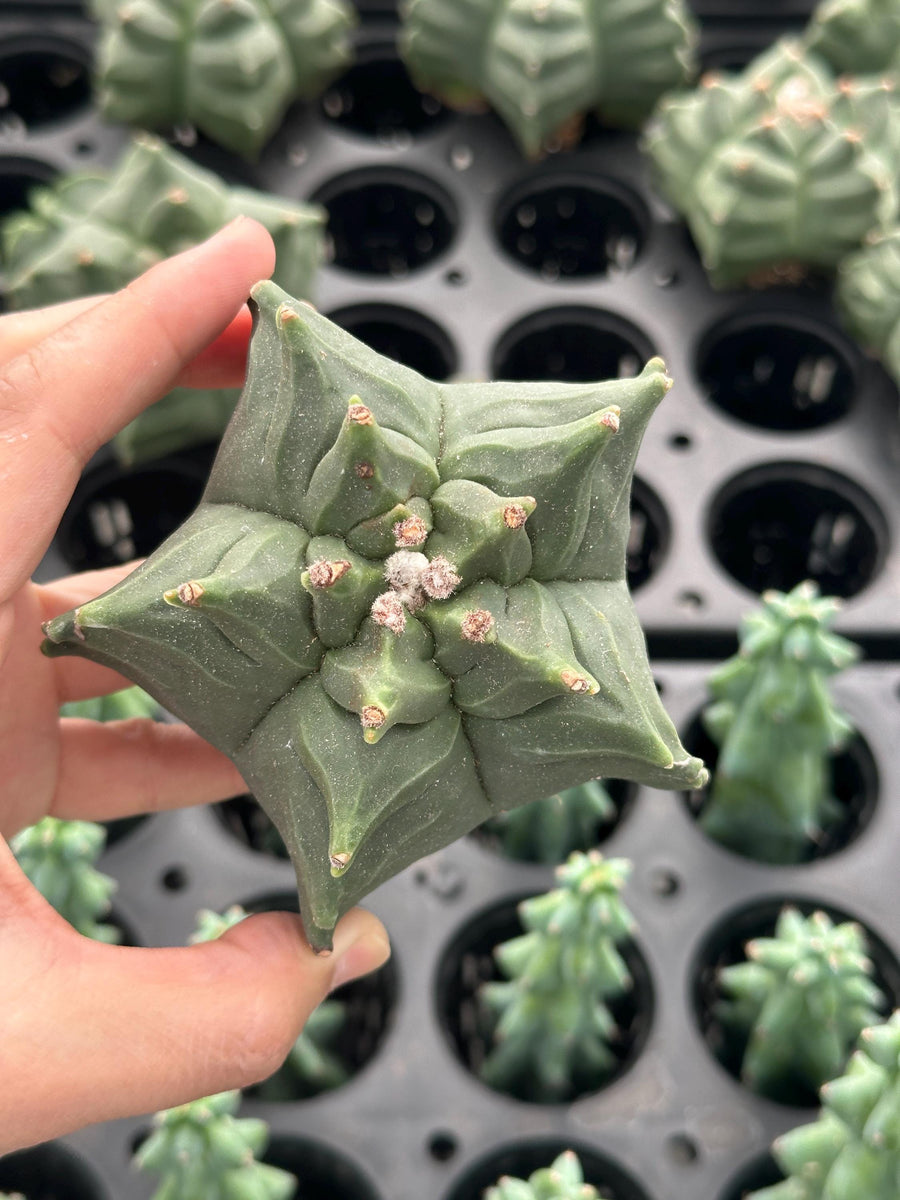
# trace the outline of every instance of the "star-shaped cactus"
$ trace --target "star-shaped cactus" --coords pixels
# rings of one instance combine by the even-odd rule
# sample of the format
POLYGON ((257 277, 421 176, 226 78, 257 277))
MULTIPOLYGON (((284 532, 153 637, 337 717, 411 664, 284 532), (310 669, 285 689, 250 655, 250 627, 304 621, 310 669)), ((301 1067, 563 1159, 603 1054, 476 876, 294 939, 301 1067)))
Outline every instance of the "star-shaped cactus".
POLYGON ((637 378, 596 384, 436 384, 380 356, 268 281, 252 289, 256 323, 245 389, 198 509, 139 569, 107 594, 46 624, 48 654, 81 654, 125 673, 232 758, 277 827, 296 867, 304 924, 314 947, 328 947, 339 914, 395 872, 504 810, 604 774, 680 790, 703 784, 704 765, 687 754, 659 701, 624 575, 631 477, 644 426, 671 383, 657 358, 637 378))

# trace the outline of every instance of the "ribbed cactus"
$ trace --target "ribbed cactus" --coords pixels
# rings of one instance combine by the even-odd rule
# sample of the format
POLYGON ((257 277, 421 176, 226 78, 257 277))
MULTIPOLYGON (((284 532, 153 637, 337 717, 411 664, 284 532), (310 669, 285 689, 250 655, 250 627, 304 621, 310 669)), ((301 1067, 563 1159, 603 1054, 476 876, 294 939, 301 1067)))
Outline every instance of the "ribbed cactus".
POLYGON ((879 1019, 887 1001, 872 978, 873 964, 867 956, 865 932, 853 921, 836 925, 821 911, 806 918, 796 909, 787 906, 778 917, 774 937, 756 938, 746 944, 746 961, 722 969, 717 984, 723 998, 717 1006, 717 1015, 723 1024, 747 1040, 741 1070, 742 1080, 755 1091, 780 1101, 815 1090, 842 1070, 862 1029, 879 1019))
MULTIPOLYGON (((257 219, 271 232, 277 251, 276 279, 301 296, 309 296, 323 244, 324 209, 244 188, 229 187, 212 172, 200 168, 153 137, 139 136, 109 175, 80 173, 63 177, 52 185, 32 189, 29 210, 10 215, 0 225, 0 245, 6 270, 5 295, 12 308, 35 307, 121 288, 153 263, 205 239, 240 213, 257 219)), ((123 462, 134 462, 159 456, 199 442, 219 439, 238 400, 238 390, 177 388, 141 415, 116 437, 114 445, 123 462)))
POLYGON ((37 889, 61 916, 83 935, 105 943, 117 943, 121 936, 119 928, 100 920, 109 913, 111 896, 117 886, 115 880, 97 870, 94 865, 106 844, 106 830, 100 825, 84 821, 67 821, 48 816, 13 837, 11 847, 23 871, 37 889))
POLYGON ((600 838, 602 827, 613 819, 616 811, 615 805, 600 780, 591 780, 549 797, 520 806, 485 823, 483 830, 497 838, 502 852, 513 859, 551 864, 561 864, 573 851, 586 850, 596 845, 600 838))
POLYGON ((131 687, 109 695, 63 704, 60 708, 60 717, 82 717, 104 722, 127 719, 135 717, 158 719, 162 712, 158 703, 139 687, 131 687))
POLYGON ((877 354, 894 380, 900 384, 900 227, 894 227, 860 251, 845 258, 838 268, 835 302, 851 334, 867 349, 877 354))
POLYGON ((816 585, 806 581, 787 594, 773 591, 763 594, 761 608, 750 613, 742 623, 740 652, 717 668, 707 682, 714 700, 704 711, 702 721, 721 750, 700 822, 707 835, 745 856, 769 863, 795 863, 808 858, 823 830, 840 812, 833 794, 829 757, 846 744, 854 729, 831 700, 827 679, 857 660, 858 648, 829 630, 840 605, 836 598, 820 597, 816 585))
POLYGON ((897 219, 896 154, 900 139, 900 102, 895 84, 881 79, 835 80, 825 63, 796 42, 784 40, 752 62, 744 72, 732 76, 706 75, 697 91, 671 94, 662 101, 647 129, 644 147, 654 161, 660 186, 671 203, 685 216, 712 282, 718 286, 795 280, 809 268, 832 269, 874 229, 897 219))
POLYGON ((559 1102, 601 1086, 617 1062, 610 1044, 617 1034, 616 1021, 606 1003, 630 992, 634 983, 617 947, 630 939, 635 925, 619 894, 631 868, 625 859, 604 860, 597 850, 586 854, 575 853, 556 872, 558 886, 548 893, 520 903, 518 912, 525 933, 495 947, 494 956, 507 981, 483 984, 478 996, 493 1025, 493 1045, 480 1067, 480 1077, 490 1086, 535 1102, 559 1102))
POLYGON ((241 1096, 240 1091, 229 1091, 159 1112, 155 1117, 156 1129, 135 1153, 134 1162, 139 1170, 162 1177, 152 1200, 291 1200, 296 1194, 297 1180, 290 1173, 256 1160, 268 1143, 268 1127, 262 1119, 235 1119, 241 1096))
POLYGON ((436 384, 380 356, 267 281, 252 289, 256 317, 247 384, 198 510, 138 570, 106 595, 47 623, 46 653, 84 655, 123 671, 232 758, 281 833, 297 870, 303 920, 312 944, 326 948, 339 915, 379 883, 501 811, 604 774, 666 788, 693 787, 706 779, 702 763, 686 753, 658 698, 624 575, 631 475, 645 423, 671 384, 657 358, 636 378, 597 384, 436 384))
POLYGON ((102 114, 109 120, 155 129, 186 125, 196 127, 212 141, 247 158, 254 160, 277 128, 292 100, 315 98, 351 61, 349 31, 354 22, 353 8, 342 0, 137 0, 92 0, 93 11, 101 26, 97 57, 97 95, 102 114))
POLYGON ((559 1155, 549 1167, 537 1169, 527 1180, 504 1176, 484 1193, 484 1200, 599 1200, 599 1194, 593 1186, 585 1183, 581 1164, 576 1154, 570 1150, 559 1155))
POLYGON ((513 6, 497 0, 409 0, 398 45, 416 85, 454 108, 472 109, 490 104, 507 124, 526 156, 539 157, 554 139, 575 140, 585 114, 595 111, 609 125, 637 128, 663 93, 685 82, 693 72, 693 50, 697 35, 684 0, 531 0, 513 6))
POLYGON ((895 0, 822 0, 815 11, 806 34, 809 47, 828 61, 836 72, 851 74, 864 74, 896 70, 900 65, 900 10, 895 0))
POLYGON ((787 1178, 783 1182, 753 1193, 747 1200, 896 1200, 900 1193, 900 1013, 895 1012, 887 1022, 864 1029, 845 1073, 821 1088, 822 1109, 816 1122, 796 1128, 774 1141, 773 1154, 787 1178))

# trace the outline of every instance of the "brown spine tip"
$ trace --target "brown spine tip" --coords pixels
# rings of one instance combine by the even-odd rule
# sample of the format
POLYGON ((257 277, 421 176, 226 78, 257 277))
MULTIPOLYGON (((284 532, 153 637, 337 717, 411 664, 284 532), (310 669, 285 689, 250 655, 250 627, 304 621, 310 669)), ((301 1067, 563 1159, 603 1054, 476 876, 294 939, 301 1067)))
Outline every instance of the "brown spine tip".
POLYGON ((171 203, 177 205, 183 205, 187 203, 189 198, 187 191, 182 187, 175 187, 170 188, 166 195, 166 199, 171 203))
POLYGON ((461 635, 465 640, 476 643, 483 643, 494 627, 494 618, 490 611, 483 609, 478 609, 466 613, 461 623, 460 630, 461 635))
POLYGON ((424 520, 419 515, 413 515, 397 523, 392 527, 396 546, 401 547, 419 546, 426 540, 429 530, 424 520))
POLYGON ((277 322, 283 325, 296 320, 300 320, 300 314, 288 304, 281 304, 277 310, 276 317, 277 322))
POLYGON ((374 417, 370 409, 365 405, 360 402, 351 402, 347 411, 347 418, 351 423, 370 426, 374 424, 374 417))
POLYGON ((361 479, 368 479, 373 477, 375 472, 372 464, 364 461, 360 461, 354 465, 354 473, 361 479))
POLYGON ((321 559, 311 564, 308 570, 309 580, 314 588, 329 588, 339 581, 351 568, 351 563, 346 559, 332 560, 321 559))
POLYGON ((373 704, 363 705, 360 711, 360 718, 363 728, 368 729, 377 729, 382 727, 387 719, 387 714, 380 706, 373 704))
POLYGON ((79 266, 89 266, 93 264, 95 257, 93 252, 89 248, 84 248, 76 253, 76 260, 79 266))
POLYGON ((329 859, 331 867, 335 870, 342 870, 348 866, 352 856, 349 852, 337 852, 330 854, 329 859))
POLYGON ((398 635, 404 631, 406 624, 406 613, 402 602, 396 592, 391 591, 383 593, 374 600, 370 612, 372 619, 377 623, 387 628, 398 635))
POLYGON ((504 508, 502 513, 504 524, 509 528, 513 530, 518 530, 524 525, 528 517, 528 513, 522 505, 517 503, 509 503, 504 508))
POLYGON ((198 607, 205 592, 203 585, 196 581, 188 581, 181 584, 171 592, 167 593, 164 598, 168 599, 169 596, 176 598, 181 604, 192 607, 198 607))
POLYGON ((604 412, 600 417, 600 424, 608 428, 614 433, 618 432, 620 425, 619 413, 611 409, 604 412))
POLYGON ((461 577, 446 557, 439 555, 430 561, 428 567, 423 570, 420 581, 422 589, 431 599, 445 599, 449 598, 461 582, 461 577))
POLYGON ((592 692, 592 686, 589 680, 584 676, 571 669, 566 669, 561 672, 561 678, 564 685, 572 692, 578 694, 585 694, 592 692))

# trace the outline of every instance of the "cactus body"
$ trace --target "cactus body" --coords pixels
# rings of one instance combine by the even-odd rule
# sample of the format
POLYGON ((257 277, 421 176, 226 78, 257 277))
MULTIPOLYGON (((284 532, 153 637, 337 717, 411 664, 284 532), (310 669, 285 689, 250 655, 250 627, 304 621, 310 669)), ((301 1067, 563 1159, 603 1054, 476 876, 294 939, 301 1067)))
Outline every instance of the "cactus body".
POLYGON ((483 1200, 599 1200, 599 1194, 593 1186, 585 1183, 581 1164, 573 1151, 565 1151, 548 1167, 535 1171, 527 1181, 507 1176, 502 1178, 485 1192, 483 1200))
POLYGON ((102 24, 97 59, 97 92, 101 111, 108 120, 154 129, 192 125, 214 142, 249 159, 255 159, 278 126, 291 101, 316 97, 350 62, 349 32, 354 20, 351 8, 341 0, 139 0, 93 0, 94 14, 102 24))
POLYGON ((804 582, 788 593, 764 593, 762 607, 744 618, 739 654, 721 665, 707 681, 714 700, 703 712, 704 725, 721 750, 707 801, 699 822, 709 836, 741 854, 769 863, 801 862, 839 810, 831 791, 829 756, 844 746, 852 734, 852 725, 831 701, 827 679, 856 660, 859 651, 853 644, 829 631, 840 603, 833 598, 819 597, 816 585, 804 582))
MULTIPOLYGON (((248 189, 228 187, 212 172, 200 168, 153 137, 138 137, 110 175, 74 174, 31 192, 29 210, 6 217, 0 230, 7 279, 5 293, 13 308, 37 307, 123 287, 154 262, 202 241, 240 213, 258 219, 272 234, 277 254, 276 279, 302 296, 309 296, 321 252, 324 210, 248 189)), ((120 459, 129 463, 157 457, 196 443, 220 438, 237 402, 237 389, 176 389, 131 422, 113 441, 120 459)))
POLYGON ((104 722, 127 719, 135 717, 158 719, 162 711, 158 703, 140 688, 132 687, 104 696, 63 704, 60 709, 60 715, 64 717, 82 717, 104 722))
POLYGON ((895 0, 823 0, 816 8, 807 31, 807 42, 811 49, 828 61, 836 72, 851 74, 866 74, 885 71, 895 71, 900 65, 900 12, 895 0))
POLYGON ((822 1109, 817 1121, 794 1129, 774 1141, 773 1154, 787 1178, 782 1182, 753 1193, 747 1200, 840 1200, 864 1196, 866 1200, 895 1200, 900 1193, 900 1013, 896 1011, 887 1022, 864 1029, 845 1073, 821 1088, 822 1109))
POLYGON ((851 334, 867 349, 876 353, 894 380, 900 384, 900 227, 894 227, 869 245, 844 259, 838 270, 835 301, 851 334))
POLYGON ((504 853, 514 859, 555 864, 562 863, 573 851, 586 849, 596 845, 602 828, 615 814, 615 805, 600 781, 592 780, 552 796, 518 807, 485 823, 485 831, 496 836, 504 853))
POLYGON ((339 914, 395 872, 503 810, 603 774, 675 789, 703 781, 703 764, 686 754, 657 696, 624 574, 631 476, 644 425, 670 385, 660 360, 652 360, 638 378, 593 385, 436 384, 380 356, 267 281, 252 290, 257 317, 245 390, 197 512, 121 585, 47 625, 46 652, 82 654, 122 670, 231 757, 282 835, 297 871, 303 921, 314 946, 326 947, 339 914), (418 511, 393 523, 386 558, 368 558, 355 550, 363 530, 370 554, 380 517, 414 501, 418 511), (441 552, 430 554, 430 520, 441 552))
POLYGON ((262 1119, 235 1119, 241 1093, 232 1090, 157 1113, 155 1120, 157 1127, 136 1153, 134 1160, 138 1169, 161 1177, 161 1183, 152 1200, 290 1200, 295 1194, 297 1180, 290 1173, 257 1161, 255 1157, 264 1151, 268 1141, 268 1127, 262 1119))
POLYGON ((894 82, 879 79, 835 81, 824 62, 791 41, 781 41, 736 76, 706 76, 698 90, 665 97, 648 126, 643 146, 655 163, 659 185, 673 205, 686 217, 706 268, 715 286, 794 280, 808 268, 831 269, 873 230, 897 218, 895 151, 900 135, 900 104, 894 82))
POLYGON ((585 114, 594 110, 610 125, 637 128, 662 93, 685 82, 692 72, 695 27, 682 0, 538 0, 512 5, 495 0, 410 0, 399 45, 416 85, 453 107, 470 108, 489 103, 506 122, 526 156, 539 157, 556 136, 570 141, 585 114))
POLYGON ((121 936, 118 927, 100 921, 110 909, 110 898, 116 887, 116 881, 95 869, 94 864, 104 849, 107 831, 100 825, 83 821, 67 821, 48 816, 16 835, 11 842, 11 847, 23 871, 37 889, 61 916, 83 935, 107 943, 117 943, 121 936))
POLYGON ((519 905, 519 914, 525 933, 494 948, 495 959, 508 981, 483 984, 478 997, 494 1023, 494 1044, 480 1068, 481 1079, 493 1087, 535 1102, 558 1102, 601 1085, 617 1063, 610 1045, 616 1033, 616 1022, 606 1003, 626 994, 634 985, 617 947, 631 937, 634 923, 619 895, 631 866, 625 859, 604 860, 597 850, 586 854, 575 853, 556 872, 558 888, 519 905))
POLYGON ((789 906, 780 914, 773 938, 757 938, 746 945, 747 961, 724 968, 719 977, 719 988, 724 997, 716 1009, 722 1022, 748 1039, 740 1075, 753 1090, 777 1100, 804 1091, 813 1092, 842 1070, 858 1036, 866 1026, 878 1020, 886 999, 871 977, 873 966, 866 954, 866 938, 858 924, 848 922, 835 926, 823 912, 814 912, 808 919, 789 906))

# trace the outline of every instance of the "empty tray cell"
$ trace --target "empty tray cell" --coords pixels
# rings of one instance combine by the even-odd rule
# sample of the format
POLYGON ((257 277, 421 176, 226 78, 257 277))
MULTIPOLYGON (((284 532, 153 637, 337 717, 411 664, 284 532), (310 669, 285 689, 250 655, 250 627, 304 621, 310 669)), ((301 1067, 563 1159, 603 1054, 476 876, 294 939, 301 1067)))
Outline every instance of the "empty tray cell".
POLYGON ((363 304, 340 309, 328 314, 331 320, 382 355, 415 370, 427 378, 437 381, 445 381, 455 372, 458 359, 456 351, 447 334, 436 324, 416 311, 398 306, 385 304, 363 304))
POLYGON ((668 551, 671 530, 670 523, 665 507, 654 491, 642 479, 634 477, 631 498, 631 517, 628 541, 626 547, 626 569, 629 588, 633 593, 645 584, 659 569, 668 551))
POLYGON ((541 381, 590 382, 636 376, 653 353, 651 342, 641 331, 617 315, 598 309, 581 307, 552 309, 534 313, 518 322, 501 336, 493 353, 492 374, 495 379, 517 381, 541 381))
POLYGON ((27 39, 23 41, 9 40, 0 52, 0 126, 8 127, 10 121, 29 131, 73 116, 87 107, 91 97, 90 69, 86 54, 80 47, 55 40, 27 39))
POLYGON ((297 1177, 296 1200, 381 1200, 375 1188, 356 1165, 329 1146, 303 1138, 274 1134, 266 1151, 261 1157, 264 1162, 290 1172, 297 1177))
POLYGON ((0 1191, 13 1194, 20 1193, 28 1200, 112 1200, 82 1158, 57 1142, 47 1142, 38 1146, 0 1157, 0 1191))
POLYGON ((326 91, 320 103, 321 112, 330 121, 350 132, 391 145, 403 144, 441 124, 449 114, 436 98, 421 93, 413 86, 406 69, 389 40, 361 47, 356 63, 326 91))
POLYGON ((34 187, 49 184, 53 179, 56 173, 50 165, 36 160, 16 157, 4 158, 0 159, 0 218, 17 211, 28 207, 28 195, 34 187))

